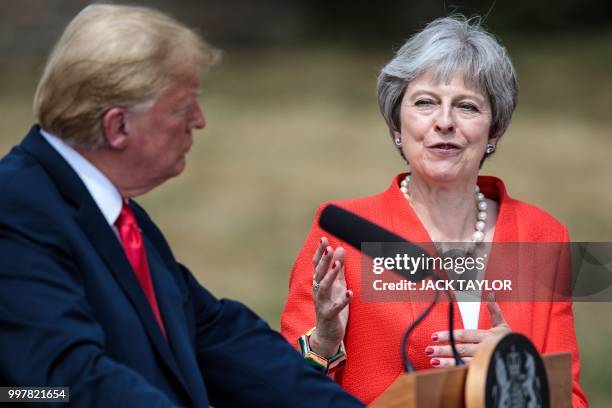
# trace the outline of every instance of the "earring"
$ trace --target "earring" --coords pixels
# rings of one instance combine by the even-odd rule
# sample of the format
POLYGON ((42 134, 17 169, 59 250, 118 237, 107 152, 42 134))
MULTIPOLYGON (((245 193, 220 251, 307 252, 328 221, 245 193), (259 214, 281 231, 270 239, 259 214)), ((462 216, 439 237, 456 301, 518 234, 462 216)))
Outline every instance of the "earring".
POLYGON ((400 147, 402 143, 401 144, 401 139, 398 137, 396 137, 394 141, 396 145, 396 146, 400 147))
POLYGON ((486 154, 491 154, 496 150, 496 146, 494 144, 488 143, 485 150, 486 154))

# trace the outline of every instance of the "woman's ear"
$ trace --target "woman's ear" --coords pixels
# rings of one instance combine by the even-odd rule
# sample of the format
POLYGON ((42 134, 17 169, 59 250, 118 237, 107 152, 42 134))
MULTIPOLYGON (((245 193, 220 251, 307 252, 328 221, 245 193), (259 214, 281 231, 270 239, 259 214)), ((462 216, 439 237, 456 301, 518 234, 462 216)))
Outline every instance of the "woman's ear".
POLYGON ((127 111, 125 108, 115 107, 105 113, 103 119, 102 128, 103 134, 109 147, 113 149, 123 150, 127 145, 128 137, 127 111))
MULTIPOLYGON (((491 137, 493 138, 489 138, 489 139, 487 142, 487 146, 492 145, 493 145, 493 150, 494 152, 497 147, 497 145, 499 138, 500 137, 491 137)), ((487 153, 489 153, 488 151, 487 153)))
POLYGON ((398 131, 393 131, 394 141, 396 146, 399 147, 400 147, 402 143, 401 138, 401 133, 398 131))

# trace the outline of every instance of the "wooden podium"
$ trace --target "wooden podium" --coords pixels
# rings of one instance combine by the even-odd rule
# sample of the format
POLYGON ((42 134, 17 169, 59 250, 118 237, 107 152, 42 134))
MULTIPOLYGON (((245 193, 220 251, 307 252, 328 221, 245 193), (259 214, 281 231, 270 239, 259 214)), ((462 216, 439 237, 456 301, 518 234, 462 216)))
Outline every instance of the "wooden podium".
POLYGON ((535 384, 531 389, 536 389, 543 393, 538 397, 542 407, 571 407, 572 402, 571 395, 572 384, 571 371, 571 353, 558 353, 535 357, 536 361, 528 356, 528 351, 520 350, 520 343, 527 341, 535 354, 535 349, 525 337, 514 333, 503 336, 490 339, 481 346, 469 366, 422 370, 418 372, 401 374, 369 407, 374 408, 456 407, 477 408, 505 406, 499 403, 500 398, 508 398, 506 394, 513 394, 509 398, 516 398, 517 393, 524 396, 525 389, 531 388, 523 384, 535 384), (498 386, 496 374, 505 377, 505 386, 498 386), (511 367, 506 366, 501 349, 505 347, 508 353, 506 359, 511 367), (497 397, 497 403, 490 402, 497 397))

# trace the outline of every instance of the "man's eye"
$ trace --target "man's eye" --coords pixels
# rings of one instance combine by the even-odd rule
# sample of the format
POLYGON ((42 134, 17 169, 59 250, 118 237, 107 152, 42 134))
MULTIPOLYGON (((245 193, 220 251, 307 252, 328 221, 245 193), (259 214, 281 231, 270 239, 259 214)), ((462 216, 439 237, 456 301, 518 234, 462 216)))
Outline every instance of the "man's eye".
POLYGON ((176 114, 184 114, 189 110, 192 105, 192 103, 189 103, 189 104, 178 107, 175 111, 176 114))

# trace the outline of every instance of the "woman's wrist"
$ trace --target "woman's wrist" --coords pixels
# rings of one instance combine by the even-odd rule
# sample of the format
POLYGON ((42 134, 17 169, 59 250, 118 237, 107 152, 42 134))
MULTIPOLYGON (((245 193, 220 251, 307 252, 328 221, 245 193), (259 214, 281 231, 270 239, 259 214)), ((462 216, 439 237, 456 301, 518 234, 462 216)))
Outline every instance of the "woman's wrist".
POLYGON ((318 341, 319 352, 315 351, 311 346, 311 340, 316 330, 316 326, 308 331, 297 340, 303 357, 307 361, 314 367, 325 374, 331 374, 344 364, 346 363, 346 353, 342 340, 337 347, 333 341, 326 341, 330 344, 321 344, 321 339, 322 338, 315 336, 315 343, 318 341), (335 346, 335 351, 327 355, 328 351, 327 349, 335 346))
POLYGON ((310 336, 309 339, 310 348, 316 353, 321 356, 325 358, 329 358, 335 355, 338 351, 342 340, 336 341, 326 339, 319 336, 317 328, 310 336))

